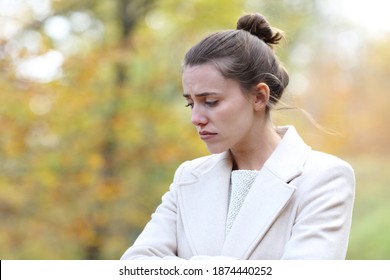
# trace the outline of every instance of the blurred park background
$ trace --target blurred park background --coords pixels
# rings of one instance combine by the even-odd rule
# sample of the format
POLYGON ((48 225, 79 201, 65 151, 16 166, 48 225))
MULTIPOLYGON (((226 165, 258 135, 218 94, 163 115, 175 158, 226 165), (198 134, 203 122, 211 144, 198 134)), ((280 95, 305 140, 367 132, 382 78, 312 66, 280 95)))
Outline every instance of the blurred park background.
POLYGON ((127 0, 0 0, 0 259, 118 259, 137 236, 160 201, 161 195, 168 189, 175 169, 182 161, 207 154, 205 147, 198 138, 190 122, 190 110, 186 108, 181 89, 181 61, 186 50, 206 34, 221 29, 234 29, 237 18, 247 12, 261 12, 275 26, 285 31, 287 37, 277 49, 278 55, 290 71, 291 81, 284 102, 304 109, 321 125, 338 133, 326 133, 316 127, 298 110, 275 111, 274 119, 277 124, 294 124, 312 148, 334 154, 349 161, 355 169, 357 181, 355 209, 347 259, 390 259, 390 144, 389 140, 390 98, 390 19, 387 15, 390 5, 386 0, 355 1, 351 0, 127 0))

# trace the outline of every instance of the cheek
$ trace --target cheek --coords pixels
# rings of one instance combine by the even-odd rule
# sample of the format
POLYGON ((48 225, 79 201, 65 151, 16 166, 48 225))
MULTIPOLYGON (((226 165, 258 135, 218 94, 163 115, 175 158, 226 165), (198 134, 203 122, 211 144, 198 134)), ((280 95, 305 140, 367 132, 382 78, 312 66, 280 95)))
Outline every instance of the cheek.
POLYGON ((230 102, 230 118, 235 119, 243 119, 250 118, 253 114, 253 109, 251 105, 247 100, 242 97, 243 98, 238 98, 230 102))
POLYGON ((236 117, 237 113, 234 108, 232 108, 229 106, 223 106, 225 107, 220 107, 219 110, 214 112, 213 117, 214 122, 220 126, 226 126, 228 129, 230 125, 232 125, 236 117))
POLYGON ((234 134, 238 130, 242 130, 248 124, 250 124, 253 118, 253 110, 249 107, 247 103, 241 103, 237 102, 221 108, 219 112, 215 112, 215 120, 218 124, 223 126, 234 134))

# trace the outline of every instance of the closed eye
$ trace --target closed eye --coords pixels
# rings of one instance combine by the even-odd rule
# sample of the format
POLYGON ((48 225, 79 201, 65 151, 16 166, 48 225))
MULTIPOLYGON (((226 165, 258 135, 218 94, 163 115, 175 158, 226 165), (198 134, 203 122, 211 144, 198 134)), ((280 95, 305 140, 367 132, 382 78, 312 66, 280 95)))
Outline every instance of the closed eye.
POLYGON ((216 101, 205 101, 205 104, 210 107, 216 107, 214 106, 218 105, 218 100, 214 100, 216 101))
MULTIPOLYGON (((219 94, 215 93, 204 92, 204 93, 195 94, 195 98, 196 98, 198 103, 201 104, 202 104, 207 107, 214 107, 218 105, 219 103, 219 99, 214 97, 214 96, 219 94)), ((185 106, 185 107, 189 107, 192 109, 194 108, 195 104, 194 100, 191 97, 191 95, 184 93, 183 96, 187 101, 187 103, 185 106)))
POLYGON ((193 103, 189 103, 184 106, 186 107, 190 107, 191 109, 195 106, 194 105, 193 103))

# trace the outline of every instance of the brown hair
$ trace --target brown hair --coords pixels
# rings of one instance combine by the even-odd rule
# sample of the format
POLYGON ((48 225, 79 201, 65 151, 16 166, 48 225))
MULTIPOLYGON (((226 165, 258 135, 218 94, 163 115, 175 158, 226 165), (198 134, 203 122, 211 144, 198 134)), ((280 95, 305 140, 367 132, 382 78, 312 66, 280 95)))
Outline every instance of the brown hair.
POLYGON ((254 86, 262 82, 268 85, 270 89, 270 99, 267 107, 268 111, 272 105, 276 104, 281 97, 289 81, 288 73, 280 63, 274 52, 273 48, 283 37, 281 31, 271 28, 267 20, 261 15, 257 13, 242 16, 237 23, 237 29, 217 32, 208 36, 192 47, 185 56, 184 61, 184 67, 198 65, 206 63, 211 63, 216 66, 224 77, 238 81, 245 92, 251 92, 254 86))

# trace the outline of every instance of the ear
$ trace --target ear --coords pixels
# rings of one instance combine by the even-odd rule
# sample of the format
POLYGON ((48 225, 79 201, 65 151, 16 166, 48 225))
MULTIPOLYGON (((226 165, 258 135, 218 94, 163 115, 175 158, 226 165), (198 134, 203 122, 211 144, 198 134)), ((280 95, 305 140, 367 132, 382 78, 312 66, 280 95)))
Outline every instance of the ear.
POLYGON ((265 109, 269 101, 270 95, 270 90, 267 84, 263 83, 260 83, 255 86, 255 98, 254 107, 255 111, 261 111, 265 109))

